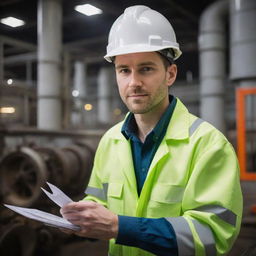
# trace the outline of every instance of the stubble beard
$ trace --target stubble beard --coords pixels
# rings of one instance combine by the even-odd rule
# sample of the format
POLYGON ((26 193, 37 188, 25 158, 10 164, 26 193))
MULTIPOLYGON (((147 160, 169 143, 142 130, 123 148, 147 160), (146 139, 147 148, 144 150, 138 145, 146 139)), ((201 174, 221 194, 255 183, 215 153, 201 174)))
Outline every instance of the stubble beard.
POLYGON ((155 109, 159 106, 160 106, 163 101, 165 97, 165 94, 162 92, 152 99, 152 95, 148 95, 145 97, 149 98, 145 101, 138 99, 133 99, 131 103, 130 104, 127 100, 126 105, 130 112, 131 112, 134 114, 145 114, 150 112, 154 109, 155 109))

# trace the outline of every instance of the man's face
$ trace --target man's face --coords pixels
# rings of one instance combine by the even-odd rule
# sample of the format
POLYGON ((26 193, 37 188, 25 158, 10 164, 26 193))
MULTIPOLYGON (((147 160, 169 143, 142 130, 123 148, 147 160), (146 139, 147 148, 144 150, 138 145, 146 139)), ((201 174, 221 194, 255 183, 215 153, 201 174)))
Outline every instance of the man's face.
POLYGON ((120 95, 123 101, 131 112, 135 114, 141 114, 152 113, 165 110, 169 103, 168 96, 168 87, 175 81, 177 70, 176 65, 172 65, 167 68, 165 68, 162 60, 159 54, 155 52, 147 52, 143 53, 135 53, 116 56, 115 61, 116 77, 120 95))

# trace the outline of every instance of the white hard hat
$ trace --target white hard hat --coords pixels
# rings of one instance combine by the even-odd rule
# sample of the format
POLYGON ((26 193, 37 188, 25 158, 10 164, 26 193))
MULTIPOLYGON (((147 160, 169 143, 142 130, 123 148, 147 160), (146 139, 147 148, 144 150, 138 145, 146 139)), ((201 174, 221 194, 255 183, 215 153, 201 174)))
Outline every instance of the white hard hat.
POLYGON ((117 19, 113 24, 110 31, 108 39, 107 53, 104 57, 107 61, 112 62, 113 57, 120 55, 131 53, 160 51, 164 49, 170 49, 173 54, 173 60, 177 59, 182 53, 179 48, 179 45, 176 41, 176 36, 172 26, 164 16, 158 12, 149 8, 149 7, 141 5, 137 5, 126 8, 123 14, 117 18, 117 19))

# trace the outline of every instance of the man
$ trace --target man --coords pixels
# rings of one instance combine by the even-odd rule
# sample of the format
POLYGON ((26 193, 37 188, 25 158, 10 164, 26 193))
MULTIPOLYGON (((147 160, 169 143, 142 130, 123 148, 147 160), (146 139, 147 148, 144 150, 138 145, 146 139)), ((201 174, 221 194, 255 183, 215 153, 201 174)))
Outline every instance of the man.
POLYGON ((224 136, 210 124, 189 113, 180 100, 168 94, 168 89, 176 80, 177 68, 173 61, 181 55, 171 23, 159 13, 145 6, 133 6, 126 9, 113 25, 110 32, 106 58, 110 62, 114 63, 120 96, 130 111, 123 122, 116 125, 107 132, 100 141, 95 158, 94 166, 84 201, 69 204, 62 208, 61 212, 64 217, 81 228, 77 235, 87 237, 110 240, 109 255, 114 256, 160 255, 199 256, 224 255, 229 251, 237 236, 240 228, 242 209, 242 200, 237 159, 233 148, 224 136))

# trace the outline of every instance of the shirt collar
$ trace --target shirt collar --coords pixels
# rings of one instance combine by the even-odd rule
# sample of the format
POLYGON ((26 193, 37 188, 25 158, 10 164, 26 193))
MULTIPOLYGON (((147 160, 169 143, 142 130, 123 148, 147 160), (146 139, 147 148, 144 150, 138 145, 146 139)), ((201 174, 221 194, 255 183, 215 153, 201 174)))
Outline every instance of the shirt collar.
MULTIPOLYGON (((154 128, 150 133, 151 136, 153 136, 153 141, 157 141, 160 136, 167 128, 174 109, 176 104, 177 100, 174 96, 170 95, 169 96, 169 105, 154 128)), ((137 138, 137 124, 133 113, 130 112, 127 117, 122 127, 121 131, 123 135, 127 140, 130 139, 137 138)))
POLYGON ((123 135, 127 140, 133 136, 136 136, 137 126, 137 124, 133 113, 130 112, 127 117, 121 129, 121 131, 123 135))

